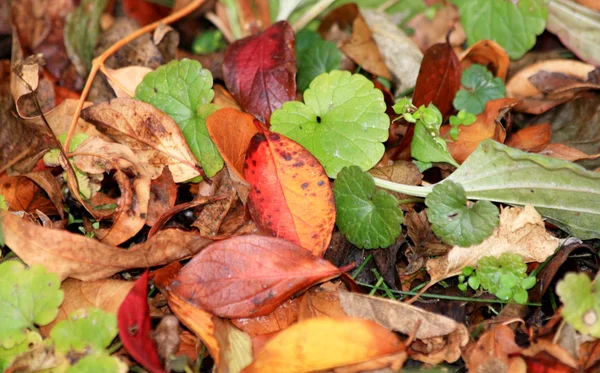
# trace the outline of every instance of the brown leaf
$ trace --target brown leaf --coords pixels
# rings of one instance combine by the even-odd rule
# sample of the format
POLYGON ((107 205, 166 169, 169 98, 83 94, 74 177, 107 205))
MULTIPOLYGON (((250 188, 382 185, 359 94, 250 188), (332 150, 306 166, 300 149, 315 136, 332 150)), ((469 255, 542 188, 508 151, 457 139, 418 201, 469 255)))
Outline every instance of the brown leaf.
POLYGON ((226 84, 230 92, 245 111, 253 115, 263 123, 268 123, 272 112, 281 107, 284 102, 294 100, 296 92, 295 78, 297 70, 294 46, 295 37, 291 26, 285 21, 281 21, 274 24, 260 34, 239 40, 228 46, 223 63, 223 71, 226 84))
POLYGON ((216 196, 224 197, 204 206, 197 218, 191 225, 197 228, 202 236, 212 238, 216 237, 220 230, 221 226, 237 197, 236 192, 230 182, 221 186, 216 196))
POLYGON ((214 243, 193 258, 180 272, 177 278, 173 281, 168 290, 189 302, 219 316, 231 318, 254 317, 268 314, 292 295, 316 283, 338 276, 341 271, 325 260, 315 258, 310 252, 290 242, 278 238, 250 235, 235 237, 214 243))
POLYGON ((327 371, 341 372, 360 371, 365 369, 344 369, 356 364, 379 361, 379 364, 373 364, 370 369, 389 367, 397 371, 402 367, 407 357, 404 344, 391 332, 371 321, 352 318, 343 318, 337 319, 326 317, 319 317, 306 320, 293 325, 275 336, 259 351, 251 365, 244 369, 242 373, 252 373, 256 372, 267 373, 273 372, 282 373, 291 373, 327 371), (394 356, 389 361, 379 360, 387 356, 394 356))
POLYGON ((47 170, 43 171, 32 172, 24 175, 22 175, 32 180, 40 187, 44 190, 52 202, 55 207, 58 214, 61 218, 64 218, 64 210, 62 188, 56 177, 53 176, 51 170, 47 170))
POLYGON ((550 143, 551 137, 551 125, 547 124, 540 124, 527 127, 511 134, 506 141, 505 145, 525 151, 530 152, 539 152, 545 148, 550 143))
POLYGON ((463 71, 473 64, 478 64, 483 65, 497 77, 504 81, 506 78, 510 61, 507 53, 502 47, 493 41, 489 40, 480 40, 471 46, 461 54, 460 59, 463 71))
POLYGON ((240 180, 245 180, 243 168, 247 150, 251 139, 259 131, 254 123, 254 116, 229 108, 225 108, 217 111, 210 115, 205 122, 210 136, 230 170, 233 171, 240 180))
POLYGON ((1 212, 2 224, 6 245, 28 265, 39 264, 43 265, 50 271, 55 273, 62 279, 70 277, 84 281, 88 281, 106 278, 120 271, 135 268, 146 268, 162 265, 191 256, 207 246, 211 241, 192 233, 174 229, 168 229, 161 231, 144 243, 132 246, 127 250, 108 246, 93 239, 66 231, 41 227, 21 219, 13 214, 1 212))
POLYGON ((537 153, 549 157, 563 159, 568 161, 573 162, 581 160, 591 160, 595 159, 600 158, 600 153, 589 155, 575 148, 570 147, 566 145, 558 143, 550 143, 537 153))
POLYGON ((509 207, 501 210, 499 226, 494 230, 491 236, 484 240, 481 244, 468 247, 467 248, 456 246, 445 256, 431 259, 427 262, 427 270, 431 277, 431 284, 436 283, 446 278, 458 275, 465 266, 475 267, 478 260, 485 256, 493 256, 497 257, 506 252, 520 254, 525 262, 543 262, 552 254, 560 244, 560 240, 547 233, 541 216, 530 204, 523 208, 517 207, 509 207))
POLYGON ((215 96, 213 100, 213 103, 222 109, 234 109, 239 111, 243 110, 241 108, 235 99, 227 90, 222 84, 215 83, 213 87, 214 93, 215 91, 215 96))
POLYGON ((432 46, 436 44, 445 42, 450 31, 450 44, 454 47, 462 45, 466 39, 466 35, 459 21, 459 13, 456 7, 448 3, 444 3, 442 7, 437 10, 433 19, 429 19, 425 12, 416 15, 407 22, 406 26, 411 28, 415 31, 411 38, 420 48, 424 52, 432 46))
MULTIPOLYGON (((368 172, 374 177, 398 183, 409 185, 420 185, 423 178, 423 176, 414 163, 406 161, 396 161, 393 165, 373 168, 368 172)), ((398 200, 414 198, 404 194, 394 192, 392 193, 398 200)))
POLYGON ((231 320, 233 324, 238 328, 249 334, 252 337, 277 332, 285 329, 296 322, 298 318, 298 311, 300 300, 300 298, 294 298, 283 303, 270 313, 266 315, 253 318, 240 318, 231 320))
MULTIPOLYGON (((78 100, 72 99, 66 99, 52 110, 44 114, 44 116, 50 127, 55 135, 58 136, 66 134, 69 130, 70 124, 78 104, 78 100)), ((76 125, 76 129, 77 133, 84 133, 90 136, 100 137, 107 140, 107 137, 101 134, 92 124, 85 121, 81 118, 79 118, 76 125)), ((44 126, 43 118, 39 116, 27 120, 28 123, 34 123, 40 127, 44 126)), ((83 108, 89 107, 93 103, 85 102, 83 108)))
POLYGON ((31 179, 24 176, 16 176, 10 177, 5 174, 0 174, 0 195, 4 196, 10 211, 22 211, 33 214, 38 210, 48 215, 57 215, 56 206, 52 204, 50 200, 44 195, 43 190, 31 179))
POLYGON ((334 318, 340 318, 346 316, 346 314, 343 310, 339 299, 338 290, 339 286, 335 285, 330 281, 319 286, 311 287, 302 297, 299 307, 298 320, 302 321, 311 318, 326 316, 334 318))
POLYGON ((515 343, 515 337, 513 331, 507 326, 503 325, 499 325, 490 331, 482 335, 475 346, 466 352, 464 357, 470 372, 480 372, 484 371, 497 372, 512 372, 515 370, 508 370, 511 363, 509 355, 521 353, 522 349, 515 343))
POLYGON ((203 174, 202 169, 192 154, 178 125, 167 115, 149 104, 132 99, 121 98, 112 100, 91 106, 83 110, 81 115, 85 120, 94 124, 100 131, 114 140, 129 147, 143 163, 155 178, 161 174, 163 168, 168 165, 175 182, 183 182, 203 174))
POLYGON ((153 71, 152 69, 142 66, 129 66, 117 69, 106 68, 108 81, 115 93, 116 97, 121 98, 129 98, 135 96, 135 92, 137 87, 142 81, 146 74, 153 71))
POLYGON ((349 316, 375 321, 386 328, 411 336, 416 331, 415 337, 425 343, 432 339, 443 337, 446 343, 434 350, 424 354, 419 353, 411 357, 431 364, 438 364, 444 361, 451 363, 457 361, 461 355, 461 348, 465 346, 469 340, 469 333, 466 327, 447 317, 426 311, 405 303, 384 298, 343 291, 339 291, 339 299, 344 312, 349 316))
POLYGON ((173 180, 172 175, 168 167, 165 167, 162 172, 161 176, 151 181, 150 190, 150 196, 148 208, 148 213, 146 223, 151 228, 161 215, 174 206, 177 198, 177 187, 173 180))

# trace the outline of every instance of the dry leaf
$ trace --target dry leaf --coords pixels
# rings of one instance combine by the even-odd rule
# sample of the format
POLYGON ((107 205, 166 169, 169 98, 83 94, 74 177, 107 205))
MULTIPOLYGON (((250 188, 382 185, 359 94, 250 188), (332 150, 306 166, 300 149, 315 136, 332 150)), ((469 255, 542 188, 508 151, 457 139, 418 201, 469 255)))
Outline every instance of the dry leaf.
POLYGON ((506 252, 520 254, 525 262, 543 262, 552 254, 560 244, 560 240, 547 233, 541 216, 532 205, 528 205, 523 208, 519 207, 509 207, 501 210, 499 226, 493 231, 492 235, 480 244, 465 248, 465 247, 454 246, 446 256, 430 259, 427 263, 427 270, 431 277, 431 281, 429 286, 442 280, 460 274, 463 267, 470 266, 475 267, 478 260, 485 256, 493 256, 497 257, 506 252))
POLYGON ((146 74, 154 70, 143 66, 128 66, 117 69, 106 68, 108 82, 113 89, 117 98, 130 98, 135 96, 136 88, 142 81, 146 74))
POLYGON ((505 50, 499 45, 493 41, 489 40, 480 40, 463 52, 460 57, 461 65, 464 71, 473 64, 478 64, 483 65, 497 77, 504 81, 505 81, 510 60, 505 50))
POLYGON ((346 316, 346 313, 344 312, 340 303, 338 292, 338 286, 333 284, 332 282, 327 282, 320 286, 311 288, 302 296, 299 308, 298 318, 300 321, 312 318, 326 316, 334 318, 340 318, 346 316))
POLYGON ((0 212, 2 216, 2 226, 6 244, 28 265, 42 264, 50 271, 55 273, 62 279, 70 277, 84 281, 88 281, 106 278, 120 271, 135 268, 146 268, 163 265, 193 255, 213 241, 201 237, 196 234, 175 229, 162 230, 144 243, 131 246, 128 250, 108 246, 88 237, 62 230, 45 228, 26 221, 10 213, 0 212))
POLYGON ((509 355, 521 353, 522 349, 515 343, 515 337, 513 332, 508 326, 502 325, 498 325, 493 329, 480 337, 476 345, 466 351, 464 358, 467 364, 469 372, 492 372, 505 373, 512 372, 517 373, 518 371, 514 370, 510 370, 511 362, 509 355))
POLYGON ((539 154, 550 157, 562 159, 572 162, 583 160, 589 160, 593 159, 600 158, 600 153, 591 155, 586 154, 580 150, 563 144, 557 143, 550 143, 546 147, 537 153, 539 154))
POLYGON ((168 167, 165 167, 162 172, 161 176, 153 180, 152 181, 150 187, 150 201, 148 207, 148 213, 146 221, 146 225, 152 227, 162 214, 174 207, 177 196, 177 186, 174 181, 171 173, 168 167))
POLYGON ((525 151, 530 152, 539 152, 545 148, 550 143, 552 134, 550 125, 546 123, 544 124, 533 125, 522 129, 510 135, 506 140, 505 145, 525 151))
POLYGON ((82 111, 81 117, 94 124, 100 131, 114 140, 129 147, 143 163, 151 173, 153 178, 159 177, 165 165, 169 167, 175 182, 183 182, 203 174, 202 168, 193 156, 177 123, 166 114, 149 104, 132 99, 121 98, 112 100, 88 107, 82 111))
POLYGON ((8 176, 5 174, 0 174, 0 193, 5 199, 10 211, 22 211, 33 214, 38 210, 48 215, 56 215, 59 207, 59 212, 63 213, 62 206, 62 195, 60 187, 49 171, 31 173, 23 176, 8 176), (46 193, 56 199, 56 203, 52 203, 44 193, 45 190, 39 186, 42 185, 49 190, 46 193), (35 175, 31 177, 28 176, 35 175))
POLYGON ((384 298, 343 291, 339 291, 339 299, 344 312, 349 316, 375 321, 386 328, 408 335, 412 335, 416 331, 415 337, 427 345, 427 340, 442 337, 446 338, 444 343, 435 350, 410 356, 414 359, 425 361, 430 364, 438 364, 444 361, 451 363, 457 361, 461 355, 461 349, 469 342, 469 333, 466 327, 447 317, 426 311, 420 308, 404 303, 384 298))
POLYGON ((411 38, 418 46, 424 52, 435 44, 445 42, 448 34, 450 31, 450 44, 453 46, 460 46, 466 41, 466 35, 461 25, 458 21, 459 17, 459 13, 456 7, 449 3, 445 3, 442 7, 437 10, 433 19, 431 21, 424 12, 417 15, 407 22, 407 26, 416 31, 411 38))
POLYGON ((298 318, 298 311, 300 300, 300 298, 293 298, 295 299, 290 299, 279 306, 274 311, 267 315, 253 318, 240 318, 231 320, 233 324, 238 328, 249 334, 252 337, 277 332, 285 329, 296 322, 298 318))

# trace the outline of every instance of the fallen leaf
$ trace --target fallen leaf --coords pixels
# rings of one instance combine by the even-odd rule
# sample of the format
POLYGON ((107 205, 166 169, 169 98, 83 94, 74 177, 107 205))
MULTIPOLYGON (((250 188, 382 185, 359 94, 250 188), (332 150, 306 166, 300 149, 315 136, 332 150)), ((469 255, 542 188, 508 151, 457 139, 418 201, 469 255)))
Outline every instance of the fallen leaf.
MULTIPOLYGON (((136 89, 146 75, 154 70, 147 67, 141 66, 126 66, 126 67, 115 69, 105 68, 108 74, 107 77, 109 83, 113 89, 117 98, 130 98, 135 96, 136 89)), ((146 4, 149 5, 156 5, 154 4, 146 4)))
MULTIPOLYGON (((69 129, 71 121, 76 110, 79 100, 75 99, 65 99, 64 101, 52 110, 44 114, 44 116, 56 137, 67 133, 69 129)), ((100 133, 92 124, 85 121, 81 118, 79 118, 76 125, 76 129, 77 133, 83 133, 89 136, 95 136, 107 139, 107 137, 100 133)), ((26 120, 29 123, 33 123, 39 126, 45 126, 43 117, 40 116, 26 120)), ((83 109, 88 107, 93 104, 89 102, 84 102, 83 109)))
POLYGON ((154 340, 151 338, 152 330, 147 296, 148 276, 147 269, 136 282, 120 306, 117 315, 119 337, 127 351, 139 364, 152 373, 164 373, 154 340))
POLYGON ((583 160, 591 160, 595 159, 600 158, 600 153, 589 155, 575 148, 570 147, 566 145, 558 143, 551 143, 538 152, 538 154, 544 155, 549 157, 563 159, 572 162, 583 160))
POLYGON ((594 0, 576 0, 577 2, 578 3, 583 5, 591 9, 593 9, 599 11, 600 11, 600 4, 598 3, 594 0))
MULTIPOLYGON (((61 185, 49 169, 44 171, 39 171, 33 172, 23 175, 33 181, 41 188, 45 191, 55 208, 61 218, 64 218, 64 212, 63 197, 61 185)), ((0 193, 6 197, 1 190, 3 186, 0 186, 0 193)), ((0 175, 0 180, 2 177, 0 175)), ((1 180, 0 184, 2 184, 1 180)))
POLYGON ((52 323, 40 328, 43 336, 48 336, 53 326, 61 320, 66 320, 71 313, 82 308, 99 308, 108 313, 116 314, 121 304, 134 285, 135 282, 110 279, 105 279, 85 282, 73 279, 67 279, 61 283, 61 289, 64 293, 64 299, 57 316, 52 323))
POLYGON ((383 57, 385 64, 391 72, 392 80, 396 86, 395 93, 401 93, 406 91, 415 85, 423 55, 414 42, 400 30, 397 26, 386 14, 371 10, 363 9, 361 13, 368 26, 371 30, 373 38, 377 44, 379 50, 383 57))
POLYGON ((80 76, 85 77, 90 71, 95 47, 101 32, 100 21, 102 15, 108 3, 108 0, 81 0, 76 8, 66 17, 66 21, 64 35, 64 44, 69 58, 80 76))
POLYGON ((290 25, 283 20, 274 24, 258 35, 252 36, 236 41, 228 46, 223 63, 224 80, 230 92, 244 110, 253 115, 263 123, 268 123, 272 112, 280 107, 284 102, 294 100, 296 92, 296 85, 295 78, 297 70, 294 47, 294 33, 290 25))
POLYGON ((244 177, 252 187, 248 199, 248 209, 254 221, 262 232, 291 241, 310 251, 317 257, 321 257, 327 248, 335 222, 335 208, 333 194, 327 174, 316 158, 300 145, 284 136, 276 133, 266 132, 254 134, 247 152, 244 169, 244 177))
POLYGON ((407 22, 406 26, 414 29, 414 34, 410 37, 419 47, 421 51, 426 52, 429 48, 438 43, 446 42, 446 38, 449 34, 450 39, 450 43, 453 47, 462 45, 466 40, 466 35, 463 28, 459 22, 459 13, 456 7, 450 3, 443 3, 441 7, 435 12, 435 16, 431 19, 424 13, 418 14, 407 22))
MULTIPOLYGON (((379 167, 372 168, 369 172, 373 177, 407 185, 420 185, 423 178, 423 176, 414 163, 407 161, 396 161, 393 165, 389 166, 379 167)), ((412 197, 401 193, 391 192, 398 200, 414 198, 412 197)), ((407 206, 404 204, 400 207, 407 206)))
POLYGON ((85 120, 94 124, 100 131, 114 140, 129 147, 143 163, 156 179, 161 173, 163 167, 168 165, 175 182, 183 182, 203 174, 202 169, 192 154, 178 125, 167 115, 149 104, 131 99, 120 98, 94 105, 83 110, 81 116, 85 120))
POLYGON ((259 351, 251 365, 244 369, 243 373, 259 372, 264 373, 275 372, 279 373, 294 372, 337 371, 352 365, 371 361, 394 354, 394 360, 381 364, 378 368, 390 367, 396 371, 402 367, 407 357, 404 345, 394 333, 371 321, 352 318, 345 318, 335 319, 327 317, 319 317, 306 320, 293 325, 275 336, 259 351))
MULTIPOLYGON (((178 318, 172 315, 165 315, 160 321, 152 335, 152 337, 156 343, 156 348, 159 357, 165 361, 165 370, 170 372, 172 363, 171 361, 171 357, 176 355, 180 344, 180 331, 178 318)), ((193 362, 196 359, 192 359, 193 362)))
POLYGON ((177 196, 177 187, 173 180, 172 174, 166 166, 162 172, 161 176, 151 181, 149 202, 148 207, 148 212, 146 220, 146 225, 152 227, 162 214, 174 207, 177 196))
POLYGON ((495 372, 515 372, 509 369, 511 363, 509 355, 521 353, 522 349, 515 343, 515 336, 512 330, 506 325, 498 325, 490 331, 485 333, 480 337, 475 346, 466 352, 464 356, 469 372, 477 372, 489 370, 495 372))
MULTIPOLYGON (((448 149, 453 158, 460 163, 464 162, 483 140, 490 138, 503 144, 506 137, 506 132, 505 127, 501 121, 508 116, 510 111, 518 102, 517 100, 504 98, 490 101, 487 102, 485 109, 482 113, 478 115, 475 122, 468 126, 459 126, 459 134, 457 140, 447 143, 448 149)), ((439 132, 443 137, 451 129, 451 125, 443 125, 439 132)))
POLYGON ((135 20, 142 26, 158 21, 167 16, 168 16, 172 9, 159 3, 148 2, 141 0, 124 0, 122 5, 125 15, 135 20))
MULTIPOLYGON (((226 176, 226 182, 223 182, 215 194, 217 198, 203 207, 195 221, 191 225, 198 228, 200 235, 210 238, 214 238, 218 235, 221 226, 231 209, 233 205, 237 200, 237 195, 235 190, 233 187, 230 179, 226 176)), ((224 172, 225 176, 229 175, 224 172)))
POLYGON ((247 333, 252 337, 277 332, 285 329, 296 322, 298 318, 298 311, 300 300, 300 298, 293 298, 295 299, 290 299, 280 305, 267 315, 251 318, 240 318, 231 320, 233 325, 247 333))
POLYGON ((498 44, 491 40, 481 40, 471 46, 461 54, 460 59, 462 69, 464 70, 473 64, 479 64, 484 66, 497 77, 505 82, 510 61, 509 57, 505 50, 498 44))
POLYGON ((591 9, 585 7, 577 4, 569 0, 554 0, 548 4, 548 17, 546 26, 547 30, 559 37, 562 43, 566 46, 581 59, 591 64, 600 65, 600 54, 597 47, 600 42, 600 15, 597 8, 599 4, 593 0, 587 0, 588 3, 595 4, 595 8, 591 9))
POLYGON ((40 114, 36 107, 30 109, 25 105, 22 104, 21 99, 25 99, 30 95, 37 95, 36 89, 38 89, 40 64, 43 63, 38 56, 31 56, 23 60, 21 59, 15 60, 14 55, 11 69, 10 88, 15 104, 16 110, 20 117, 25 118, 40 114))
POLYGON ((235 318, 263 316, 271 312, 292 295, 316 283, 338 276, 342 272, 325 260, 316 258, 308 251, 290 242, 277 238, 252 235, 235 237, 214 243, 193 258, 180 272, 178 276, 167 289, 185 300, 214 314, 222 317, 235 318))
POLYGON ((243 168, 247 150, 251 139, 258 131, 257 125, 255 125, 253 116, 239 111, 235 109, 225 108, 217 111, 210 115, 205 122, 210 136, 230 170, 233 171, 240 180, 245 180, 243 168))
POLYGON ((33 214, 38 210, 48 215, 56 215, 57 211, 56 206, 52 204, 50 200, 44 194, 44 190, 37 185, 34 181, 24 176, 14 176, 10 177, 5 174, 0 174, 0 194, 4 197, 5 201, 8 205, 10 211, 22 211, 33 214))
MULTIPOLYGON (((215 95, 213 102, 217 106, 222 109, 228 108, 233 109, 240 111, 242 110, 241 108, 235 99, 227 90, 222 84, 215 83, 213 88, 215 95)), ((213 72, 213 77, 215 77, 213 72)))
POLYGON ((478 245, 467 247, 454 246, 446 256, 430 259, 427 263, 427 270, 431 277, 430 285, 447 278, 458 275, 464 267, 469 266, 475 267, 478 260, 485 256, 499 257, 503 253, 515 253, 521 255, 525 262, 543 262, 552 254, 560 244, 560 240, 547 233, 541 215, 530 205, 523 207, 509 207, 501 210, 499 224, 490 237, 478 245))
POLYGON ((186 232, 176 229, 170 229, 162 230, 144 243, 132 246, 127 250, 108 246, 80 234, 76 234, 61 230, 45 228, 26 221, 12 214, 5 212, 0 212, 2 216, 2 227, 6 244, 28 265, 42 264, 53 271, 62 279, 70 277, 84 281, 96 280, 106 278, 120 271, 135 268, 147 268, 162 265, 191 256, 206 246, 212 241, 190 232, 186 232))
POLYGON ((506 140, 505 145, 525 151, 532 152, 539 152, 549 145, 551 138, 551 125, 547 124, 540 124, 526 127, 510 135, 506 140))
POLYGON ((330 282, 328 282, 319 286, 313 287, 306 292, 302 297, 299 305, 298 316, 299 321, 305 320, 311 318, 327 316, 334 318, 341 318, 347 316, 340 303, 338 292, 338 287, 330 282))

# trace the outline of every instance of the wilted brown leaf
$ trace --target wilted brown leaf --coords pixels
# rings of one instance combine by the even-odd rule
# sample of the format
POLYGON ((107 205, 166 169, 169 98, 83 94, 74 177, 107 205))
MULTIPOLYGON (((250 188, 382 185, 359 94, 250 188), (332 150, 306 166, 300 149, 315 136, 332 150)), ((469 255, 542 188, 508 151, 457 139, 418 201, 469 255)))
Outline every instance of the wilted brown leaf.
POLYGON ((186 232, 176 229, 168 229, 161 231, 144 243, 132 246, 128 250, 108 246, 88 237, 62 230, 45 228, 26 221, 10 213, 0 212, 2 216, 2 226, 6 244, 28 265, 42 264, 50 271, 55 273, 62 279, 70 277, 84 281, 88 281, 106 278, 120 271, 135 268, 146 268, 162 265, 191 256, 212 242, 191 232, 186 232))
POLYGON ((575 148, 570 147, 566 145, 558 143, 550 143, 537 153, 543 155, 550 157, 562 159, 572 162, 583 160, 591 160, 595 159, 600 158, 600 153, 589 155, 575 148))
POLYGON ((545 148, 550 142, 552 134, 551 133, 551 125, 547 124, 540 124, 527 127, 511 134, 506 140, 505 145, 525 151, 532 152, 539 152, 545 148))
POLYGON ((525 370, 520 370, 516 369, 518 362, 513 361, 508 355, 521 353, 522 349, 516 344, 514 333, 508 326, 502 325, 498 325, 493 329, 480 337, 476 345, 466 351, 464 356, 469 372, 506 372, 525 373, 525 370))
POLYGON ((248 334, 252 337, 277 332, 283 330, 295 323, 298 319, 298 310, 300 302, 300 298, 293 298, 283 303, 270 313, 266 315, 253 318, 240 318, 231 320, 234 325, 248 334))
POLYGON ((465 42, 466 38, 465 33, 459 21, 459 13, 456 7, 449 3, 444 3, 442 7, 437 10, 433 19, 429 19, 427 15, 423 13, 417 15, 407 22, 407 26, 416 31, 411 38, 420 48, 424 52, 435 44, 445 42, 448 34, 450 31, 450 44, 453 46, 460 46, 465 42))
POLYGON ((312 318, 326 316, 336 318, 340 318, 346 316, 340 303, 338 292, 339 286, 335 285, 330 281, 319 286, 313 287, 306 292, 302 297, 300 301, 298 318, 300 321, 312 318))
POLYGON ((177 196, 177 187, 173 180, 172 174, 167 166, 162 171, 162 175, 152 181, 150 187, 150 198, 148 208, 148 213, 146 223, 148 226, 152 227, 162 214, 173 207, 175 204, 177 196))
POLYGON ((504 81, 505 81, 510 60, 505 50, 499 45, 493 41, 489 40, 481 40, 471 46, 461 54, 460 59, 463 70, 469 67, 473 64, 478 64, 486 66, 494 75, 504 81))

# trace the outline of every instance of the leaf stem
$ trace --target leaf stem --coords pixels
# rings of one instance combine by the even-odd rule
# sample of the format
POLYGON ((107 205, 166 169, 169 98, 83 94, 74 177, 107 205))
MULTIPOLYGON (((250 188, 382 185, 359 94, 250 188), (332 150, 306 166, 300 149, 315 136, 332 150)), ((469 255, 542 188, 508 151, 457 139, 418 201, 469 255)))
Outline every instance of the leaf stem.
POLYGON ((415 186, 396 183, 381 179, 377 178, 373 178, 376 186, 387 189, 392 191, 401 193, 417 197, 426 197, 433 190, 433 185, 429 186, 415 186))
POLYGON ((293 24, 293 31, 297 32, 304 28, 307 25, 314 19, 331 4, 335 1, 333 0, 320 0, 312 7, 293 24))

